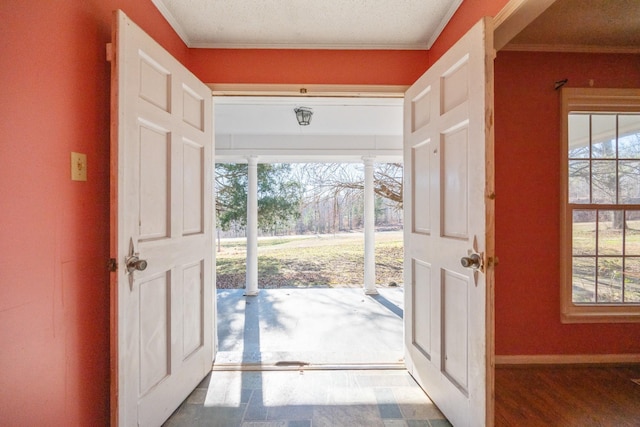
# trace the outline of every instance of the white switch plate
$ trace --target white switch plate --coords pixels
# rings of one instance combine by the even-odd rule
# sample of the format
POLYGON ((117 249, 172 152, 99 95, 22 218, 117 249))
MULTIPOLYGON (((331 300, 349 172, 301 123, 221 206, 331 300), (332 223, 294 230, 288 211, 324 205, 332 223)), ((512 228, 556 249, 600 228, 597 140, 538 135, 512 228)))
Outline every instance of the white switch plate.
POLYGON ((87 181, 87 159, 86 154, 79 153, 75 152, 71 152, 71 179, 74 181, 87 181))

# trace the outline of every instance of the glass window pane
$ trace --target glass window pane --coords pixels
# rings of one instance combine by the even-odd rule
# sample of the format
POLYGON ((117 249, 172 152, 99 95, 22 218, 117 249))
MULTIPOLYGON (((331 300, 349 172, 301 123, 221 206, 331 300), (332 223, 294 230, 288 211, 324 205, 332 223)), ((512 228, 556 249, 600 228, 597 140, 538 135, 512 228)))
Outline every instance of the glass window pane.
POLYGON ((596 210, 573 210, 573 229, 572 233, 573 243, 573 255, 596 255, 596 210))
POLYGON ((625 255, 640 255, 640 211, 626 211, 625 232, 625 255))
POLYGON ((595 292, 595 274, 596 270, 595 266, 596 262, 596 258, 592 257, 573 257, 572 274, 572 301, 575 303, 596 303, 595 292))
POLYGON ((622 258, 616 257, 598 257, 597 292, 597 302, 601 303, 616 302, 622 302, 622 258))
POLYGON ((640 115, 618 115, 618 123, 619 131, 618 142, 619 158, 640 158, 640 115))
POLYGON ((636 209, 640 202, 640 113, 599 113, 577 112, 568 115, 567 177, 569 206, 571 210, 572 280, 572 301, 576 304, 616 305, 621 304, 640 304, 640 209, 636 209), (592 205, 612 205, 601 210, 592 205))
POLYGON ((616 158, 616 115, 592 115, 591 128, 592 158, 616 158))
POLYGON ((569 162, 569 203, 590 203, 590 161, 577 161, 573 160, 569 162))
POLYGON ((623 243, 624 211, 620 210, 621 211, 599 211, 598 216, 598 255, 622 255, 623 243))
POLYGON ((630 204, 640 204, 640 161, 619 161, 619 203, 630 204))
POLYGON ((616 204, 616 199, 617 180, 616 177, 616 161, 592 161, 592 203, 607 204, 616 204))
POLYGON ((589 122, 590 114, 569 114, 568 121, 568 146, 569 144, 568 154, 569 158, 589 158, 589 122))
POLYGON ((626 258, 625 263, 625 276, 624 285, 625 283, 624 301, 632 303, 640 303, 640 259, 636 258, 626 258))

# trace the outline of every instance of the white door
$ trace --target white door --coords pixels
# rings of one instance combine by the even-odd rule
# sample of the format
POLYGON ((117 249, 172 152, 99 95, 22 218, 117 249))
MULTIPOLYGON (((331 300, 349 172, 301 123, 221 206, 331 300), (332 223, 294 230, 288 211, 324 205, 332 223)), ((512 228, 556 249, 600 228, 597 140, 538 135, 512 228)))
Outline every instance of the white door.
POLYGON ((112 402, 112 426, 157 426, 163 423, 206 375, 212 367, 215 300, 213 290, 214 258, 212 232, 213 204, 212 174, 213 156, 212 99, 210 90, 120 11, 114 13, 114 32, 112 48, 111 247, 112 256, 117 262, 117 271, 112 274, 112 402))
POLYGON ((404 106, 405 226, 405 359, 410 372, 454 426, 480 426, 492 423, 492 365, 487 359, 493 355, 491 311, 487 309, 491 303, 493 243, 493 61, 491 21, 487 18, 479 22, 439 60, 406 92, 404 106), (479 253, 481 266, 474 268, 474 253, 479 253), (463 259, 472 266, 466 268, 461 264, 463 259))

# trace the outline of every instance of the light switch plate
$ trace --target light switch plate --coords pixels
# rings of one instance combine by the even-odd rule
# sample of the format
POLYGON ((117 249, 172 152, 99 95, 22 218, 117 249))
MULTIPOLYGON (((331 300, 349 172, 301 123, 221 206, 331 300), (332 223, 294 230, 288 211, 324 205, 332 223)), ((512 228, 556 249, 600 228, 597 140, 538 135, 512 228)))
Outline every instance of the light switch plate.
POLYGON ((71 179, 74 181, 87 181, 87 159, 86 154, 79 153, 75 152, 71 152, 71 179))

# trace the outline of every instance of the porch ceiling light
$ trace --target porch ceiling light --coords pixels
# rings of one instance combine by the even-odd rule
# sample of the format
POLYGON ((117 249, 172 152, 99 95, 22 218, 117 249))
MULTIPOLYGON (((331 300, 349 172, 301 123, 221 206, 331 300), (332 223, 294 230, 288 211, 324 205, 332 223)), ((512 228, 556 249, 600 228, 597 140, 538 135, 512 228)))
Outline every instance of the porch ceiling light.
POLYGON ((312 117, 313 113, 312 109, 307 107, 298 107, 293 109, 296 115, 297 120, 300 126, 305 126, 309 125, 312 117))

